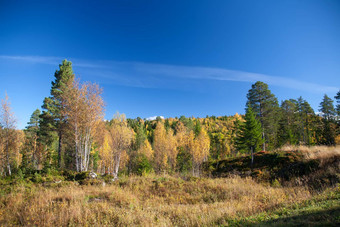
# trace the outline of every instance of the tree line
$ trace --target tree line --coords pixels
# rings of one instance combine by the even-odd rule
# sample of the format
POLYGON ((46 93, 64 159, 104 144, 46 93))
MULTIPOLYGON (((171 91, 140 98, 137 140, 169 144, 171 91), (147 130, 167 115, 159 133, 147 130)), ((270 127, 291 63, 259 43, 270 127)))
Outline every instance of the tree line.
POLYGON ((301 97, 282 101, 280 105, 276 97, 269 89, 267 84, 259 81, 253 84, 247 95, 246 112, 244 116, 240 115, 218 117, 212 116, 204 118, 185 117, 164 119, 158 118, 154 121, 144 120, 140 118, 132 119, 127 119, 124 114, 116 113, 111 120, 104 120, 104 102, 101 95, 103 90, 96 84, 88 82, 83 83, 75 77, 70 61, 64 60, 56 71, 52 83, 50 95, 43 100, 42 111, 38 109, 33 112, 25 130, 17 130, 15 118, 7 95, 1 104, 0 129, 0 176, 8 176, 19 171, 26 173, 37 171, 49 171, 53 169, 65 169, 79 172, 92 170, 102 174, 109 174, 116 178, 120 172, 128 174, 146 174, 151 172, 162 173, 186 173, 199 176, 204 162, 210 160, 219 160, 241 154, 251 154, 253 159, 253 154, 261 150, 272 150, 288 144, 295 145, 301 144, 308 145, 334 145, 340 142, 340 90, 335 97, 336 107, 333 100, 325 94, 320 105, 320 114, 316 114, 307 101, 301 97))

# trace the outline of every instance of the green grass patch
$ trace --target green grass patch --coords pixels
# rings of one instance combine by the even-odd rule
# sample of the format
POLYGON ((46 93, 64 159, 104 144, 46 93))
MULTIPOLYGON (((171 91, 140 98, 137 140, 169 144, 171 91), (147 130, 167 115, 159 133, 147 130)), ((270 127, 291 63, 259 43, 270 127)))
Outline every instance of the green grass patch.
POLYGON ((229 225, 236 226, 340 226, 340 187, 333 189, 327 189, 324 193, 320 194, 309 200, 300 203, 282 207, 274 210, 260 213, 259 214, 247 217, 240 217, 233 219, 227 221, 229 225))

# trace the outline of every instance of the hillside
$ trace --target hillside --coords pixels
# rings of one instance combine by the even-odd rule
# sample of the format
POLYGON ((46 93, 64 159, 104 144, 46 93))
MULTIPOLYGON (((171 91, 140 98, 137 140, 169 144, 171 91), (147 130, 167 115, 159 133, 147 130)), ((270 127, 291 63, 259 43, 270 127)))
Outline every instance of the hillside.
POLYGON ((151 225, 160 226, 172 226, 231 225, 270 224, 274 223, 287 224, 303 223, 332 225, 339 221, 340 192, 339 188, 329 189, 320 194, 315 194, 303 186, 295 187, 288 186, 284 187, 259 184, 250 178, 233 177, 216 179, 196 178, 181 179, 168 176, 150 176, 146 177, 133 177, 123 178, 113 183, 104 185, 80 185, 76 182, 49 183, 51 184, 37 183, 33 184, 26 180, 15 183, 1 185, 0 204, 0 225, 5 226, 12 225, 57 226, 94 225, 107 225, 124 226, 128 225, 147 226, 151 225))
POLYGON ((285 148, 275 152, 260 152, 255 155, 254 164, 250 166, 250 158, 246 156, 226 159, 218 162, 206 163, 206 174, 210 174, 210 178, 203 177, 199 178, 180 174, 172 176, 167 175, 121 176, 118 180, 112 181, 112 176, 104 175, 91 179, 88 173, 78 173, 70 171, 24 174, 20 174, 11 178, 1 179, 0 184, 0 225, 31 225, 44 226, 59 225, 63 226, 86 225, 107 225, 124 226, 129 225, 146 226, 150 225, 159 226, 199 226, 203 225, 212 226, 219 225, 223 226, 276 225, 280 226, 303 225, 311 225, 332 226, 340 223, 339 152, 337 147, 332 148, 318 147, 310 148, 297 147, 293 148, 285 148))
POLYGON ((313 189, 321 190, 330 186, 334 186, 340 182, 340 147, 314 147, 310 148, 301 146, 299 147, 285 147, 273 152, 259 152, 254 155, 254 162, 251 166, 251 159, 250 155, 226 159, 219 161, 214 161, 206 163, 205 168, 207 174, 216 177, 225 177, 233 175, 236 175, 244 177, 248 176, 262 182, 268 182, 272 184, 293 185, 304 185, 312 188, 313 189))

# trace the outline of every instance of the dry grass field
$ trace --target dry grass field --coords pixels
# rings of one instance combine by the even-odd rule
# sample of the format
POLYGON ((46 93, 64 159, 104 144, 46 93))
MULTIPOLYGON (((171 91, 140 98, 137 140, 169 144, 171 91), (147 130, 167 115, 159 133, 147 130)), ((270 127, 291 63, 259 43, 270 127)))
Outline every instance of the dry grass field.
MULTIPOLYGON (((147 176, 123 176, 117 181, 105 184, 102 180, 80 184, 76 181, 63 181, 59 183, 51 182, 33 183, 26 179, 10 182, 2 180, 0 194, 0 226, 141 226, 217 226, 271 225, 275 224, 284 226, 295 225, 335 225, 340 223, 340 187, 336 185, 320 191, 314 191, 309 187, 303 185, 297 186, 283 186, 278 182, 265 182, 249 177, 231 176, 224 178, 202 178, 149 175, 147 176)), ((320 149, 314 148, 306 153, 306 159, 315 158, 324 158, 325 154, 320 154, 320 149)))
POLYGON ((27 225, 50 226, 61 225, 65 226, 72 225, 154 225, 167 226, 176 225, 185 226, 227 224, 226 220, 241 216, 253 215, 264 211, 307 200, 311 198, 310 192, 302 187, 283 188, 260 185, 250 178, 244 179, 239 177, 224 179, 196 179, 188 181, 167 176, 158 178, 151 177, 129 177, 111 185, 87 185, 81 186, 70 183, 62 185, 57 184, 46 187, 39 185, 27 186, 23 185, 14 187, 11 192, 2 195, 0 200, 1 208, 0 224, 5 225, 27 225))
POLYGON ((325 146, 309 146, 311 147, 305 146, 285 146, 281 148, 278 150, 286 152, 297 151, 298 151, 302 153, 305 159, 309 160, 312 159, 325 159, 330 158, 336 156, 340 156, 340 146, 329 146, 331 147, 325 146))

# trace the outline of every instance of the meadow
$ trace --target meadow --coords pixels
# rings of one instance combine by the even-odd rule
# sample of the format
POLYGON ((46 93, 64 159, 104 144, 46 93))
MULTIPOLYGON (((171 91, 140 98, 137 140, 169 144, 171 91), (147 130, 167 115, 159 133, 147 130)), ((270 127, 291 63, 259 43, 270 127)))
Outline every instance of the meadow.
MULTIPOLYGON (((225 226, 276 225, 280 226, 303 225, 335 226, 340 223, 340 188, 338 183, 326 185, 321 188, 316 188, 306 184, 285 184, 280 178, 273 181, 263 180, 256 175, 246 176, 231 174, 224 177, 194 177, 179 175, 159 175, 151 174, 144 176, 120 176, 119 180, 113 181, 107 176, 96 179, 78 178, 71 180, 64 174, 58 175, 48 174, 36 174, 30 177, 24 176, 10 180, 1 180, 0 209, 0 226, 18 225, 31 226, 121 226, 225 226)), ((337 148, 322 156, 315 148, 310 150, 300 148, 305 161, 312 159, 317 160, 333 159, 338 160, 339 156, 337 148)), ((335 175, 339 175, 338 169, 333 171, 335 175)), ((331 174, 330 170, 324 169, 325 173, 331 174)))

